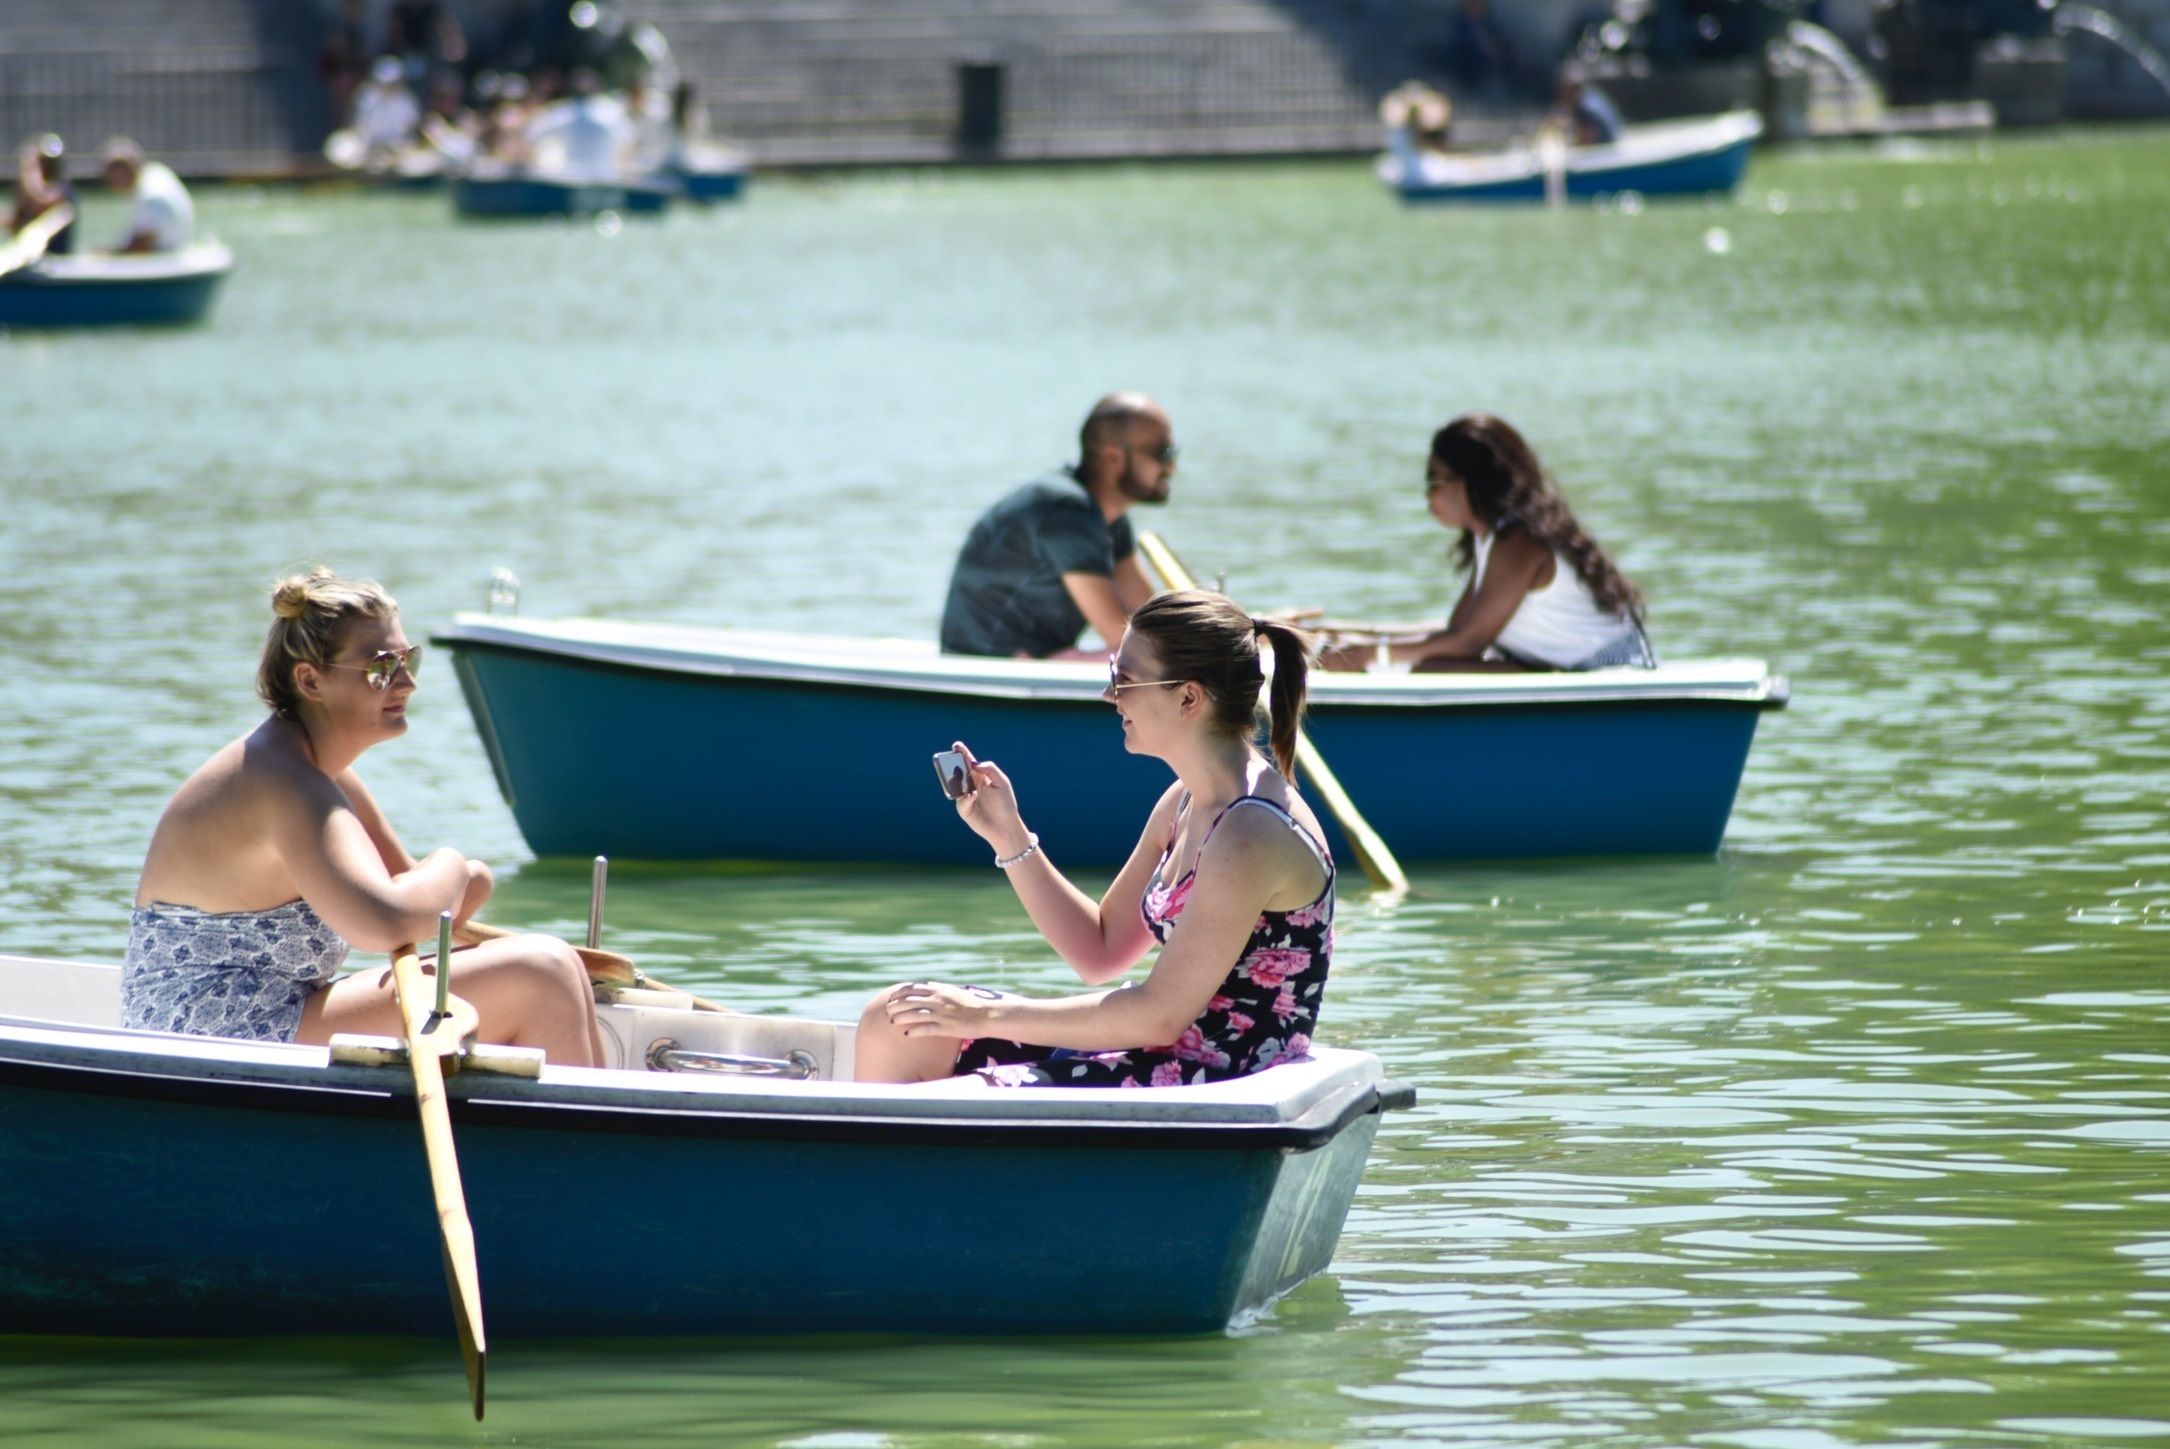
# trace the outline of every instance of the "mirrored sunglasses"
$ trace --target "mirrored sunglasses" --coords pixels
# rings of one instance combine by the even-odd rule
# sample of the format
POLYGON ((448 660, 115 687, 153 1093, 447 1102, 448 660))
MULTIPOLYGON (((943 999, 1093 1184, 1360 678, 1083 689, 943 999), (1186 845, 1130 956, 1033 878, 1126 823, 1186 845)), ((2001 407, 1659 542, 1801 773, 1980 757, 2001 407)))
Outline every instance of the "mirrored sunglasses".
POLYGON ((411 678, 418 678, 423 646, 417 643, 402 650, 384 650, 378 652, 365 662, 357 664, 327 663, 326 667, 359 670, 363 672, 370 688, 380 691, 388 689, 403 667, 411 678))

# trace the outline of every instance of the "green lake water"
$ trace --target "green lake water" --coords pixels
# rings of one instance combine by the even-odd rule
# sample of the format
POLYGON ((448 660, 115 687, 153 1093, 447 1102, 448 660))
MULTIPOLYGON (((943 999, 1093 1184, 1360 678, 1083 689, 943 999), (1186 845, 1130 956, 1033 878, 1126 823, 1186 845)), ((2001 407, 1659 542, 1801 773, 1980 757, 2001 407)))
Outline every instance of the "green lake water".
MULTIPOLYGON (((1428 432, 1458 410, 1492 408, 1528 431, 1585 521, 1647 591, 1662 653, 1764 657, 1794 680, 1792 708, 1765 719, 1717 858, 1422 866, 1399 904, 1349 891, 1323 1038, 1376 1050, 1422 1099, 1388 1121, 1331 1269, 1252 1324, 1206 1339, 495 1344, 488 1424, 469 1424, 449 1343, 318 1338, 263 1344, 0 1340, 0 1440, 58 1447, 403 1443, 906 1446, 1506 1444, 1761 1448, 2170 1442, 2170 131, 1766 153, 1734 203, 1575 211, 1403 211, 1353 162, 761 178, 742 207, 647 226, 459 227, 443 197, 206 188, 199 211, 240 260, 210 325, 177 332, 12 336, 0 342, 0 950, 118 958, 137 865, 164 797, 202 757, 260 717, 249 690, 272 577, 316 559, 385 580, 418 636, 481 598, 492 565, 522 576, 525 611, 930 635, 957 540, 994 495, 1069 454, 1080 414, 1100 391, 1142 386, 1169 405, 1184 452, 1173 506, 1145 520, 1247 604, 1441 612, 1456 588, 1419 494, 1428 432)), ((608 938, 663 975, 748 1008, 848 1015, 879 984, 931 974, 1055 992, 1069 981, 995 872, 621 867, 613 873, 608 938)), ((411 846, 453 843, 499 866, 498 920, 578 930, 585 868, 529 859, 441 658, 425 674, 411 733, 362 766, 411 846)), ((1151 1232, 1170 1203, 1096 1202, 1110 1236, 1151 1232)), ((351 1230, 423 1209, 355 1190, 351 1230)), ((928 742, 868 740, 922 774, 928 742)), ((596 1252, 658 1251, 596 1223, 596 1252)), ((822 760, 775 751, 818 789, 822 760)))

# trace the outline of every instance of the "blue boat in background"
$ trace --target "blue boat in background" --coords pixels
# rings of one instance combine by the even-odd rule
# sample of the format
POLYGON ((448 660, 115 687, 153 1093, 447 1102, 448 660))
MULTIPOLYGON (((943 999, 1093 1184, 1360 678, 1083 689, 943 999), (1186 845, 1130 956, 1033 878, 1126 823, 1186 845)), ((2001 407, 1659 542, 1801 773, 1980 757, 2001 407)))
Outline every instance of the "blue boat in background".
MULTIPOLYGON (((929 755, 959 738, 1012 775, 1026 816, 1056 860, 1073 865, 1119 865, 1170 777, 1164 764, 1125 753, 1114 713, 1102 699, 1104 665, 943 656, 929 644, 617 622, 461 614, 432 638, 448 648, 498 781, 529 846, 540 856, 984 865, 986 846, 958 824, 929 771, 929 755)), ((1787 702, 1787 683, 1756 660, 1734 660, 1576 673, 1512 675, 1314 675, 1309 732, 1358 808, 1401 859, 1712 853, 1719 847, 1760 714, 1787 702)), ((1329 818, 1329 842, 1343 859, 1355 858, 1329 818)))
POLYGON ((743 194, 749 167, 744 153, 717 143, 689 143, 680 149, 669 167, 667 179, 674 181, 688 200, 704 206, 737 199, 743 194))
POLYGON ((676 182, 644 179, 586 180, 516 171, 491 171, 478 168, 456 178, 453 189, 455 212, 462 217, 488 219, 521 219, 588 216, 606 211, 634 215, 659 215, 680 192, 676 182))
POLYGON ((1738 186, 1764 124, 1752 110, 1706 117, 1627 128, 1615 143, 1569 147, 1532 143, 1499 152, 1462 154, 1425 152, 1409 157, 1390 155, 1379 161, 1379 176, 1406 200, 1416 202, 1543 202, 1552 192, 1564 199, 1588 199, 1632 193, 1645 197, 1671 197, 1730 193, 1738 186))
POLYGON ((26 327, 174 324, 198 322, 206 316, 222 283, 235 264, 231 251, 217 242, 201 242, 174 253, 51 256, 0 277, 0 325, 26 327))
MULTIPOLYGON (((1189 1088, 985 1090, 973 1081, 903 1088, 851 1082, 852 1025, 698 1009, 673 991, 598 989, 606 1068, 543 1067, 534 1078, 461 1070, 446 1088, 492 1338, 717 1336, 820 1332, 1151 1334, 1218 1331, 1254 1313, 1328 1264, 1384 1111, 1414 1100, 1369 1054, 1328 1048, 1239 1080, 1189 1088), (1105 1208, 1150 1203, 1150 1222, 1123 1224, 1105 1208)), ((295 1333, 446 1335, 451 1330, 439 1236, 408 1068, 373 1060, 385 1038, 337 1038, 330 1049, 121 1030, 116 966, 0 955, 0 1335, 226 1336, 295 1333)))

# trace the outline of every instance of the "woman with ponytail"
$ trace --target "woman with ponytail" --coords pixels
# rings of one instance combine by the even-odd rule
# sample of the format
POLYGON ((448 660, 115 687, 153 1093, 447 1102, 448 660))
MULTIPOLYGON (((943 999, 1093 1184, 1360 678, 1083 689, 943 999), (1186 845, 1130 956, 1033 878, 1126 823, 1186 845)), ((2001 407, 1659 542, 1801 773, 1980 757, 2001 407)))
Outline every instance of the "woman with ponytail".
POLYGON ((1428 631, 1382 631, 1328 651, 1320 662, 1329 669, 1350 670, 1404 663, 1418 672, 1491 669, 1583 670, 1613 665, 1655 665, 1641 621, 1642 596, 1574 517, 1523 436, 1504 420, 1483 412, 1457 417, 1434 435, 1427 467, 1427 504, 1435 520, 1460 534, 1454 548, 1456 564, 1469 578, 1444 628, 1428 631))
POLYGON ((1309 640, 1280 621, 1253 618, 1218 593, 1188 591, 1154 597, 1135 612, 1113 657, 1105 697, 1114 705, 1127 750, 1163 759, 1177 776, 1153 810, 1127 863, 1097 902, 1066 880, 1022 820, 1014 785, 995 762, 968 758, 971 790, 956 803, 960 818, 988 842, 1034 923, 1089 987, 1113 982, 1159 946, 1149 973, 1135 984, 1053 999, 1024 998, 971 987, 912 981, 880 993, 862 1016, 856 1050, 860 1080, 914 1082, 974 1074, 992 1085, 1143 1086, 1190 1084, 1239 1076, 1306 1054, 1318 1016, 1331 958, 1335 871, 1315 816, 1293 785, 1294 752, 1304 700, 1309 640), (1269 756, 1255 744, 1270 655, 1269 756))
MULTIPOLYGON (((368 748, 404 734, 422 651, 405 636, 396 605, 379 585, 317 568, 278 583, 256 686, 271 715, 248 734, 219 750, 180 787, 155 828, 137 893, 122 976, 122 1024, 129 1028, 270 1041, 325 1043, 336 1031, 398 1035, 399 1019, 386 967, 337 976, 351 946, 379 952, 436 936, 441 911, 463 924, 491 895, 489 867, 446 846, 415 860, 351 767, 368 748)), ((602 1061, 591 990, 576 953, 555 938, 519 934, 460 951, 451 964, 453 989, 477 1008, 484 1040, 543 1048, 553 1064, 591 1066, 602 1061)))

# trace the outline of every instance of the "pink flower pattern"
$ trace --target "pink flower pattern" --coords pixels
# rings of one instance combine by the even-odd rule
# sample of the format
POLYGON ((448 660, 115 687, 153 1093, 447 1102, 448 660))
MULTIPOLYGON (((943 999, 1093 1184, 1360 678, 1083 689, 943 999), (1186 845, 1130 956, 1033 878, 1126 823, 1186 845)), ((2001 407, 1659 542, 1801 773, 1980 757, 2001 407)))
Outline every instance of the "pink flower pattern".
MULTIPOLYGON (((980 1073, 994 1085, 1171 1086, 1234 1078, 1307 1055, 1318 1017, 1333 952, 1334 879, 1331 859, 1327 860, 1328 881, 1317 900, 1295 911, 1262 913, 1231 970, 1198 1018, 1174 1042, 1162 1048, 1087 1053, 985 1038, 965 1044, 955 1069, 959 1073, 980 1073)), ((1164 945, 1189 898, 1194 872, 1169 885, 1162 882, 1170 861, 1165 850, 1140 907, 1145 924, 1164 945)))

